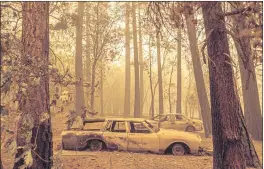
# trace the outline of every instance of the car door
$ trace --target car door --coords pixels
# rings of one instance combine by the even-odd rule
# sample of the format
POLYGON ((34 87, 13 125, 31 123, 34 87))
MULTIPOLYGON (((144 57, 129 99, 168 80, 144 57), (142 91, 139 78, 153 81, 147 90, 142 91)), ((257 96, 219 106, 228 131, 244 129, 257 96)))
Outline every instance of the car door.
POLYGON ((127 141, 127 125, 125 121, 109 121, 107 125, 106 126, 105 130, 103 134, 105 140, 106 140, 108 148, 110 149, 117 150, 122 150, 126 151, 127 149, 128 142, 127 141))
POLYGON ((160 148, 159 146, 160 142, 159 138, 157 134, 154 130, 147 126, 150 125, 151 125, 146 122, 142 122, 142 123, 146 128, 145 130, 149 129, 147 130, 150 132, 142 133, 142 144, 145 151, 149 151, 153 152, 158 153, 160 148))
POLYGON ((129 151, 142 152, 150 151, 153 152, 158 152, 159 148, 159 140, 157 134, 150 129, 142 122, 129 122, 128 128, 129 126, 128 141, 128 149, 129 151))

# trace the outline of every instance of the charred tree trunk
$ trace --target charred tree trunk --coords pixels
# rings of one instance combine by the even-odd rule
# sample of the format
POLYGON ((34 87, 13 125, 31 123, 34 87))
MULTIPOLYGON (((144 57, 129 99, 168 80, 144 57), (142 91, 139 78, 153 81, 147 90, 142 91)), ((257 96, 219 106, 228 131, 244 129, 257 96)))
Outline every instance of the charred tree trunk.
POLYGON ((101 58, 101 63, 100 76, 101 80, 100 78, 100 90, 101 88, 100 93, 100 108, 101 110, 100 115, 103 116, 104 114, 104 104, 103 97, 104 99, 103 90, 103 83, 104 77, 103 79, 104 73, 103 75, 103 70, 104 66, 103 68, 104 64, 103 66, 103 61, 101 58))
POLYGON ((139 82, 139 69, 138 52, 137 34, 136 23, 136 11, 135 2, 132 2, 132 10, 133 28, 133 37, 134 53, 134 57, 135 75, 135 94, 134 111, 134 117, 140 117, 141 112, 140 111, 140 97, 139 82))
MULTIPOLYGON (((91 49, 90 51, 91 41, 89 28, 90 22, 90 12, 89 14, 90 8, 88 3, 86 3, 86 81, 88 84, 88 86, 90 86, 91 80, 91 56, 90 58, 91 49)), ((86 102, 88 108, 89 106, 89 99, 88 99, 90 95, 90 87, 87 87, 86 94, 87 101, 86 102)))
POLYGON ((90 109, 92 113, 94 110, 94 101, 95 87, 95 77, 96 65, 94 62, 92 66, 92 70, 91 85, 91 93, 90 97, 91 95, 90 102, 90 109))
POLYGON ((176 113, 182 114, 181 109, 181 102, 182 104, 181 99, 181 29, 179 26, 178 31, 178 43, 177 58, 177 98, 176 113))
POLYGON ((90 104, 90 112, 95 112, 94 108, 95 92, 95 91, 97 84, 95 84, 96 76, 96 69, 97 63, 100 57, 98 49, 99 45, 98 46, 99 40, 99 36, 100 32, 99 27, 99 12, 100 4, 98 1, 95 8, 96 16, 95 34, 95 38, 93 44, 93 60, 91 74, 91 83, 90 104))
POLYGON ((20 71, 23 75, 22 82, 26 84, 26 91, 24 92, 20 89, 21 97, 19 101, 19 110, 21 115, 17 125, 17 135, 16 139, 17 147, 17 151, 15 157, 16 158, 13 169, 17 169, 23 167, 23 166, 29 169, 39 168, 37 169, 50 169, 53 163, 52 160, 53 153, 52 148, 52 137, 51 124, 50 111, 49 88, 49 74, 48 70, 49 62, 49 2, 22 2, 22 14, 23 18, 22 23, 22 44, 23 44, 21 61, 22 66, 20 71))
POLYGON ((158 31, 156 35, 157 43, 157 60, 158 74, 158 78, 159 94, 159 114, 163 114, 163 91, 162 76, 161 60, 160 47, 160 34, 158 31))
MULTIPOLYGON (((140 110, 141 114, 143 112, 144 104, 144 76, 143 72, 144 68, 143 52, 142 45, 142 39, 141 26, 140 9, 140 5, 138 8, 138 18, 139 30, 138 34, 139 32, 139 56, 140 72, 140 110)), ((142 116, 142 114, 139 115, 142 116)))
POLYGON ((154 91, 153 87, 152 74, 152 61, 151 46, 151 34, 149 37, 149 67, 150 71, 149 75, 150 85, 151 95, 151 99, 150 114, 150 119, 153 119, 154 117, 154 91))
POLYGON ((130 33, 129 29, 130 21, 129 23, 130 17, 130 2, 126 2, 126 6, 125 23, 125 56, 126 54, 125 63, 125 91, 124 108, 124 116, 126 117, 130 115, 130 33))
MULTIPOLYGON (((239 63, 239 67, 241 75, 241 79, 243 95, 244 105, 244 110, 245 120, 249 131, 254 139, 258 140, 262 140, 262 130, 263 128, 261 112, 259 97, 257 82, 256 77, 255 70, 252 58, 251 46, 250 41, 250 37, 245 36, 241 37, 238 36, 234 41, 237 49, 239 63)), ((241 31, 248 29, 246 25, 246 19, 247 19, 245 15, 241 14, 242 15, 233 15, 233 25, 237 25, 233 29, 236 35, 239 35, 241 31)), ((240 2, 233 2, 239 9, 243 7, 240 2)))
POLYGON ((205 133, 205 137, 209 137, 209 136, 212 132, 210 109, 210 107, 208 99, 203 75, 201 63, 199 58, 199 54, 198 50, 195 25, 193 22, 194 18, 193 14, 193 10, 191 6, 186 6, 184 7, 186 19, 187 29, 189 40, 193 65, 195 81, 196 83, 196 87, 200 105, 201 109, 203 122, 205 133))
POLYGON ((213 129, 213 140, 214 150, 213 167, 216 169, 246 169, 246 164, 251 167, 259 167, 260 163, 252 142, 248 134, 241 108, 234 81, 232 66, 229 64, 231 61, 226 30, 223 12, 221 8, 221 3, 217 2, 207 2, 202 5, 205 29, 207 37, 207 46, 209 61, 210 91, 212 109, 211 109, 213 129))
POLYGON ((169 113, 172 113, 172 109, 171 96, 171 88, 172 82, 171 84, 172 80, 172 76, 174 71, 174 64, 172 64, 171 69, 170 75, 169 86, 168 91, 169 105, 169 111, 170 109, 169 113))
POLYGON ((76 111, 77 115, 80 116, 83 114, 84 100, 83 81, 83 72, 82 53, 82 41, 83 23, 83 19, 84 3, 82 2, 78 2, 78 11, 76 27, 76 49, 75 68, 76 87, 76 99, 75 97, 76 111))

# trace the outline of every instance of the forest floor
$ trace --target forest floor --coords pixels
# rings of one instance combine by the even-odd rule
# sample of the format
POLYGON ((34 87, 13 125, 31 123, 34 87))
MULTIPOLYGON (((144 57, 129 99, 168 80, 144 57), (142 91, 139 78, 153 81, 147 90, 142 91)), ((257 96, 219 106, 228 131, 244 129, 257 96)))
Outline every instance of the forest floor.
MULTIPOLYGON (((52 116, 53 141, 54 157, 54 169, 176 169, 174 168, 181 169, 212 169, 212 156, 204 155, 206 156, 188 155, 183 156, 163 155, 151 154, 147 153, 143 153, 115 152, 83 152, 61 151, 60 149, 61 139, 60 135, 62 131, 66 128, 65 121, 66 123, 66 114, 61 113, 56 115, 52 116)), ((1 151, 1 158, 3 163, 4 169, 11 169, 14 161, 14 156, 4 148, 1 151)), ((258 141, 254 141, 255 148, 262 163, 263 152, 262 154, 262 142, 258 141)), ((203 139, 203 144, 207 149, 212 149, 212 139, 203 139)))

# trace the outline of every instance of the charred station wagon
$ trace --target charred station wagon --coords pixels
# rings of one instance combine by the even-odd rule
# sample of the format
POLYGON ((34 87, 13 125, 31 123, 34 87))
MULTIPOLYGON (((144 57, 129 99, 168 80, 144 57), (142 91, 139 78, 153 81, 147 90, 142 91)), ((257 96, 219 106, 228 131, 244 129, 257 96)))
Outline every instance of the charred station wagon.
POLYGON ((200 150, 201 142, 201 137, 197 134, 174 130, 156 128, 144 119, 136 118, 104 118, 100 119, 96 119, 84 120, 83 127, 62 132, 62 145, 63 149, 68 150, 81 150, 90 149, 91 151, 112 150, 118 150, 136 152, 150 152, 162 154, 167 153, 171 153, 175 155, 182 155, 192 153, 196 153, 200 150))

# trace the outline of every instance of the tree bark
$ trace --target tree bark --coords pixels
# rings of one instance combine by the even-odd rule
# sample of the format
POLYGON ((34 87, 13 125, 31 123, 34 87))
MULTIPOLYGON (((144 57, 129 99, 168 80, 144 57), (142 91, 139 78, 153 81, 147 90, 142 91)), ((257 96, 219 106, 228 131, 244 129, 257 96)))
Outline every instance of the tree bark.
POLYGON ((82 2, 78 2, 78 10, 76 28, 76 49, 75 68, 76 86, 76 99, 75 97, 76 112, 78 116, 82 116, 82 115, 84 111, 83 109, 85 105, 84 104, 84 99, 83 80, 83 72, 82 53, 82 42, 83 24, 83 19, 84 3, 82 2))
POLYGON ((154 117, 154 91, 153 87, 152 72, 152 61, 151 46, 151 35, 149 35, 149 66, 150 72, 149 77, 150 83, 151 95, 151 99, 150 114, 150 119, 153 119, 154 117))
POLYGON ((178 31, 178 43, 177 58, 177 98, 176 113, 182 114, 181 109, 181 102, 182 104, 181 99, 181 29, 179 26, 178 31))
POLYGON ((125 90, 124 107, 124 116, 127 117, 130 115, 130 32, 129 28, 130 22, 130 2, 126 2, 126 6, 125 21, 125 57, 126 55, 125 62, 125 90))
MULTIPOLYGON (((144 73, 143 75, 144 65, 143 55, 142 42, 141 24, 140 11, 140 5, 138 8, 138 15, 139 33, 138 31, 139 35, 139 56, 140 72, 140 111, 142 114, 143 110, 144 106, 144 100, 143 102, 144 96, 144 73)), ((140 114, 141 117, 143 115, 141 114, 140 114)))
POLYGON ((135 2, 132 2, 132 10, 133 28, 133 35, 134 53, 134 57, 135 75, 135 94, 134 111, 134 117, 140 117, 141 112, 140 111, 140 99, 139 80, 139 69, 138 52, 137 34, 136 23, 136 11, 135 2))
POLYGON ((231 61, 225 24, 221 3, 217 2, 207 2, 202 5, 205 30, 207 37, 207 48, 209 60, 210 91, 212 109, 211 109, 213 129, 213 143, 214 147, 213 162, 213 169, 246 169, 246 164, 250 167, 259 167, 260 163, 246 128, 242 111, 235 85, 232 66, 229 64, 231 61))
POLYGON ((193 14, 193 10, 191 6, 186 5, 184 8, 185 12, 186 21, 190 47, 191 51, 192 60, 193 64, 194 74, 196 85, 197 92, 201 109, 203 122, 205 133, 205 137, 209 137, 209 136, 212 132, 211 126, 212 126, 211 122, 210 107, 208 99, 203 75, 201 63, 199 57, 199 52, 197 44, 196 31, 195 26, 193 22, 194 18, 193 14))
POLYGON ((163 91, 162 76, 161 60, 160 47, 160 34, 158 31, 156 35, 157 45, 157 61, 158 73, 158 77, 159 93, 159 114, 163 114, 163 91))
MULTIPOLYGON (((252 55, 250 41, 250 37, 242 36, 244 37, 238 37, 234 40, 237 51, 239 63, 239 67, 241 75, 241 79, 243 95, 244 105, 244 111, 245 119, 248 129, 249 133, 251 133, 253 138, 257 140, 262 140, 262 128, 263 128, 261 112, 259 97, 257 82, 256 77, 255 70, 252 59, 252 55), (244 63, 245 60, 249 60, 244 63)), ((233 18, 233 26, 234 24, 233 30, 237 36, 241 31, 248 29, 246 23, 246 19, 247 19, 245 15, 235 15, 231 18, 233 18)), ((240 3, 233 2, 233 4, 240 8, 242 7, 240 3)))
POLYGON ((98 53, 99 53, 98 48, 99 44, 99 32, 100 34, 99 25, 99 9, 100 5, 98 1, 95 8, 96 15, 96 19, 95 32, 95 39, 93 43, 93 61, 91 74, 91 83, 90 106, 90 111, 92 112, 96 111, 94 109, 94 102, 95 88, 96 72, 96 68, 97 62, 100 56, 98 53))
POLYGON ((169 85, 168 92, 169 106, 169 111, 170 109, 169 113, 172 113, 172 109, 171 96, 171 89, 172 81, 172 77, 174 70, 174 64, 172 64, 171 69, 170 76, 169 85))
POLYGON ((94 100, 95 86, 95 75, 96 67, 96 63, 93 62, 92 69, 91 85, 91 92, 90 97, 91 95, 90 102, 90 109, 92 113, 94 110, 94 100))
POLYGON ((16 169, 25 166, 30 169, 36 168, 41 169, 50 169, 53 163, 52 160, 53 153, 52 148, 52 137, 51 124, 50 111, 49 88, 49 74, 48 70, 49 62, 49 2, 22 2, 22 45, 23 43, 21 63, 24 66, 19 70, 24 74, 22 79, 26 85, 26 90, 22 95, 19 101, 19 110, 21 113, 17 126, 17 137, 16 135, 17 151, 15 157, 16 159, 13 168, 16 169), (33 163, 30 163, 31 159, 33 163))
POLYGON ((103 74, 103 61, 101 58, 101 62, 100 77, 101 77, 100 84, 101 91, 100 92, 100 104, 101 108, 100 106, 101 110, 100 115, 103 116, 104 114, 104 104, 103 97, 104 99, 103 90, 103 79, 104 81, 103 74))
MULTIPOLYGON (((91 51, 90 52, 91 41, 89 28, 90 24, 90 12, 89 14, 90 8, 88 3, 86 3, 86 81, 88 84, 88 86, 92 84, 90 84, 91 82, 91 59, 90 55, 91 51)), ((86 98, 87 98, 89 98, 90 94, 90 87, 87 87, 86 94, 86 98)), ((90 106, 89 101, 88 99, 87 99, 86 104, 87 102, 87 107, 89 107, 90 106)))

